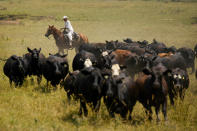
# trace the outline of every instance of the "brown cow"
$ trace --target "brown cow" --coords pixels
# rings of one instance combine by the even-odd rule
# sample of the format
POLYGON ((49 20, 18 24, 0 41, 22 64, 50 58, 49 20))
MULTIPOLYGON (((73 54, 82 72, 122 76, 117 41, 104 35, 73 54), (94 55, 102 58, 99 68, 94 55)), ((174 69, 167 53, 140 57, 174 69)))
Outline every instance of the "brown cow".
POLYGON ((129 50, 124 50, 118 49, 114 51, 110 54, 113 55, 115 59, 118 63, 120 66, 121 67, 127 67, 126 69, 129 73, 129 75, 133 78, 134 78, 134 74, 135 75, 138 62, 138 55, 135 53, 130 52, 129 50))
POLYGON ((168 86, 166 80, 168 76, 166 75, 171 71, 165 68, 167 67, 163 66, 161 63, 151 68, 151 70, 145 69, 143 71, 144 73, 141 77, 140 75, 136 81, 136 86, 138 87, 139 93, 138 99, 140 103, 142 103, 145 108, 149 111, 150 115, 149 114, 149 119, 152 119, 151 113, 152 114, 151 106, 154 106, 157 117, 157 121, 159 121, 160 120, 158 114, 158 113, 160 109, 160 105, 162 105, 162 110, 164 117, 165 120, 167 120, 167 102, 168 86))

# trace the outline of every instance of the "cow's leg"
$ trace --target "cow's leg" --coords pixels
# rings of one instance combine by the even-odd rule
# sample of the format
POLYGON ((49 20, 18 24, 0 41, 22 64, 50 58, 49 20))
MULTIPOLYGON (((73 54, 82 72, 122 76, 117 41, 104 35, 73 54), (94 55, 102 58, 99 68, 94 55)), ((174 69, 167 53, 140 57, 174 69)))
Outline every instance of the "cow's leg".
POLYGON ((179 96, 182 101, 183 101, 185 94, 185 90, 184 89, 180 89, 179 92, 179 96))
POLYGON ((129 107, 129 120, 133 119, 132 118, 132 114, 133 108, 136 103, 136 100, 132 102, 132 105, 130 102, 129 107))
POLYGON ((81 116, 83 112, 82 111, 82 104, 80 99, 80 106, 78 114, 81 116))
POLYGON ((172 106, 173 105, 174 107, 174 96, 171 90, 169 93, 170 102, 172 106))
POLYGON ((125 106, 121 106, 121 107, 122 110, 120 110, 120 114, 123 119, 126 120, 126 117, 128 113, 128 108, 125 106))
POLYGON ((94 110, 96 112, 98 112, 100 108, 101 101, 99 100, 95 102, 93 102, 94 110))
POLYGON ((68 104, 69 103, 70 105, 71 98, 71 94, 69 90, 67 93, 68 104))
POLYGON ((25 78, 20 78, 19 81, 19 86, 21 87, 23 83, 24 79, 25 78))
POLYGON ((165 99, 163 103, 162 104, 162 110, 164 117, 165 122, 167 119, 167 98, 165 96, 165 99))
POLYGON ((10 88, 12 88, 12 79, 10 77, 9 81, 10 85, 10 88))
POLYGON ((161 121, 160 120, 159 116, 160 104, 158 102, 155 107, 155 110, 157 118, 157 122, 161 121))
POLYGON ((110 102, 109 98, 104 97, 104 102, 107 108, 108 114, 109 112, 110 117, 114 117, 114 115, 111 110, 112 105, 112 101, 110 102))
POLYGON ((37 78, 37 82, 39 86, 40 84, 42 79, 42 75, 38 75, 37 78))
POLYGON ((82 110, 84 112, 84 116, 87 116, 88 115, 87 106, 86 108, 86 103, 82 100, 80 98, 80 106, 79 115, 82 115, 82 110))
POLYGON ((147 103, 142 103, 146 110, 145 111, 148 116, 148 119, 151 120, 152 120, 152 112, 151 105, 150 105, 146 102, 147 103))

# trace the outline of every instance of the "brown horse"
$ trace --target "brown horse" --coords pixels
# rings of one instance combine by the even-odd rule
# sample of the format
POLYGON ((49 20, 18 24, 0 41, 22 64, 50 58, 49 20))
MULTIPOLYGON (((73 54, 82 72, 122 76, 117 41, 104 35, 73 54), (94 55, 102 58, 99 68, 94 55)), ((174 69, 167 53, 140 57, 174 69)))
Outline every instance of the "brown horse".
MULTIPOLYGON (((70 49, 72 49, 66 41, 67 41, 64 36, 64 35, 60 30, 56 29, 53 25, 51 27, 50 24, 45 35, 47 37, 48 37, 52 34, 56 42, 56 46, 58 47, 58 53, 60 53, 64 54, 64 49, 67 49, 67 53, 69 48, 70 49)), ((78 33, 78 36, 80 36, 76 39, 73 38, 72 45, 73 48, 75 48, 75 51, 78 52, 78 47, 79 49, 80 45, 88 43, 88 39, 87 36, 83 35, 82 33, 78 33)))

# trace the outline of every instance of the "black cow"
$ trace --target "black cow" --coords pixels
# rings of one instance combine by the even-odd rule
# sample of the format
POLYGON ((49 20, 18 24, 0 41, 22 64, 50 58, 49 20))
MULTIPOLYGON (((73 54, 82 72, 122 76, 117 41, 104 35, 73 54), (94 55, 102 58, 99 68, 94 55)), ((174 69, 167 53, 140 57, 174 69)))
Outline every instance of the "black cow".
POLYGON ((37 80, 38 84, 40 84, 42 77, 42 65, 45 59, 45 57, 41 52, 40 54, 41 48, 39 50, 35 48, 36 49, 30 50, 32 49, 28 48, 27 49, 29 53, 28 53, 24 55, 23 56, 25 68, 27 75, 32 76, 32 75, 36 75, 37 76, 37 80))
POLYGON ((131 115, 133 108, 136 103, 137 98, 138 94, 136 88, 135 83, 131 77, 126 75, 124 72, 120 72, 120 75, 105 75, 105 81, 104 85, 105 93, 104 102, 111 117, 114 117, 114 113, 116 113, 120 114, 125 120, 128 113, 129 111, 129 119, 131 119, 131 115))
POLYGON ((59 84, 61 80, 63 80, 66 76, 68 73, 69 67, 68 62, 66 56, 67 55, 60 56, 62 55, 57 54, 53 55, 49 54, 51 55, 47 58, 46 59, 43 65, 42 66, 42 70, 43 74, 47 81, 47 85, 48 85, 48 81, 50 81, 53 86, 55 86, 59 84))
POLYGON ((125 38, 127 39, 123 39, 123 41, 132 45, 134 45, 142 47, 146 47, 148 45, 148 41, 144 40, 145 41, 138 41, 136 42, 134 41, 130 38, 125 38))
POLYGON ((22 58, 23 57, 19 57, 15 55, 14 55, 9 58, 7 60, 3 68, 4 74, 9 78, 10 86, 12 85, 12 81, 14 81, 16 87, 17 86, 21 86, 23 83, 25 76, 26 78, 26 73, 24 67, 24 62, 22 58))
POLYGON ((176 51, 179 52, 180 52, 183 57, 184 58, 186 63, 187 63, 186 66, 188 68, 192 68, 192 73, 194 73, 195 69, 195 54, 193 50, 189 48, 183 47, 184 48, 180 48, 176 51))
POLYGON ((163 58, 159 57, 156 57, 152 59, 152 62, 150 62, 150 66, 154 66, 159 64, 160 63, 161 63, 169 69, 173 69, 178 68, 182 69, 186 71, 186 66, 187 68, 185 60, 180 53, 175 53, 175 54, 168 57, 161 57, 163 58))
POLYGON ((189 86, 189 76, 187 72, 188 71, 183 70, 179 68, 175 68, 177 69, 173 69, 171 74, 172 74, 168 81, 169 89, 169 95, 171 104, 174 105, 174 99, 177 99, 179 93, 179 97, 182 99, 180 100, 183 100, 185 95, 185 91, 189 86))
MULTIPOLYGON (((75 73, 71 75, 69 79, 73 81, 69 83, 71 84, 66 84, 70 86, 69 88, 73 88, 75 89, 70 89, 71 93, 73 93, 77 96, 75 97, 80 99, 80 106, 79 115, 82 115, 83 112, 86 117, 88 115, 88 111, 86 105, 87 104, 92 104, 92 110, 96 112, 98 112, 100 107, 100 102, 103 92, 102 84, 103 82, 103 78, 100 69, 96 68, 95 68, 91 66, 83 69, 78 73, 75 73)), ((67 88, 66 90, 68 90, 67 88)))
POLYGON ((78 92, 76 84, 78 79, 78 77, 77 77, 80 72, 79 70, 75 70, 77 71, 73 71, 72 74, 70 71, 68 75, 62 83, 62 87, 63 86, 65 91, 67 94, 68 101, 70 104, 71 96, 75 99, 79 99, 77 92, 78 94, 78 92))
MULTIPOLYGON (((139 76, 137 80, 136 81, 136 85, 139 89, 139 94, 138 99, 148 111, 149 111, 150 115, 152 114, 151 107, 152 106, 154 106, 157 117, 157 121, 159 121, 160 120, 158 114, 160 109, 160 105, 162 105, 162 110, 164 117, 165 120, 167 120, 167 102, 168 86, 166 80, 167 78, 168 80, 168 73, 172 71, 170 70, 169 70, 164 66, 161 63, 157 65, 152 67, 150 71, 150 69, 145 69, 142 71, 146 74, 142 76, 139 76)), ((149 119, 153 119, 151 118, 153 117, 149 116, 149 119)))
POLYGON ((163 43, 159 42, 154 39, 153 38, 153 42, 152 43, 148 45, 148 49, 149 48, 153 50, 158 54, 159 53, 167 53, 167 46, 163 43))

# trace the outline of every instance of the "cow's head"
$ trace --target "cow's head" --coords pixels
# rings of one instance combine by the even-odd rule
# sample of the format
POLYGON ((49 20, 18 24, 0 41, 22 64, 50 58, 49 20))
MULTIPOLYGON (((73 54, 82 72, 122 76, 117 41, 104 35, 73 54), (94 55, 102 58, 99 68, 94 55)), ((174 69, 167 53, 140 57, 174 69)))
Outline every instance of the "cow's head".
POLYGON ((28 46, 27 48, 28 52, 31 53, 31 57, 34 63, 37 63, 39 59, 39 56, 41 49, 42 48, 38 49, 34 48, 32 51, 28 46))
POLYGON ((163 67, 163 64, 159 63, 158 65, 154 66, 150 69, 144 69, 143 72, 147 75, 151 75, 151 79, 150 83, 151 81, 150 85, 153 89, 154 90, 158 93, 161 92, 163 92, 163 83, 166 77, 168 77, 168 73, 171 73, 171 70, 167 69, 164 65, 163 67))
POLYGON ((173 86, 176 92, 177 91, 178 91, 182 89, 183 87, 184 89, 185 84, 188 79, 188 75, 187 72, 179 68, 175 68, 177 69, 173 69, 172 72, 172 76, 171 77, 173 86))
POLYGON ((108 50, 112 50, 116 48, 117 48, 118 40, 114 41, 106 41, 106 47, 108 50))

